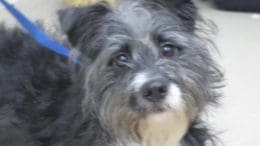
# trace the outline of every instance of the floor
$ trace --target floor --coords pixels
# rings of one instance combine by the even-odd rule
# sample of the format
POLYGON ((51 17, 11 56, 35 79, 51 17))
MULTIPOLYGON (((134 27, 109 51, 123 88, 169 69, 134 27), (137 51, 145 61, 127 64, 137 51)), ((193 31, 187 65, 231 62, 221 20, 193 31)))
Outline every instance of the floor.
MULTIPOLYGON (((218 146, 256 146, 260 145, 260 97, 258 91, 260 91, 260 14, 227 12, 214 9, 208 2, 202 2, 196 1, 197 4, 201 11, 202 15, 214 21, 218 28, 218 33, 215 41, 220 51, 218 59, 224 70, 226 75, 226 86, 224 89, 224 95, 221 108, 217 110, 213 110, 212 114, 208 114, 207 118, 213 123, 213 128, 218 130, 218 132, 222 141, 218 146)), ((63 7, 62 0, 36 0, 32 1, 26 0, 10 0, 28 16, 33 19, 39 19, 44 20, 45 26, 51 26, 57 23, 55 13, 57 9, 63 7)), ((16 24, 15 20, 6 12, 4 8, 0 6, 0 21, 3 22, 4 20, 7 25, 12 25, 16 24)))

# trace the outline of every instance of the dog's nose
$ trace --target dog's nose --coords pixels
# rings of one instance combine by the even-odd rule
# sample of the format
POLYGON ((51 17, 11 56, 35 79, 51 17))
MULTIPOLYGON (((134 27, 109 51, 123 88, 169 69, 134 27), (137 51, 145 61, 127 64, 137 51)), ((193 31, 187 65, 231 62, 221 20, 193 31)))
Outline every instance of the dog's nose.
POLYGON ((155 80, 150 82, 146 84, 145 84, 142 90, 142 94, 143 98, 144 98, 149 101, 154 102, 158 102, 162 100, 166 97, 168 90, 168 85, 167 81, 159 80, 155 80))

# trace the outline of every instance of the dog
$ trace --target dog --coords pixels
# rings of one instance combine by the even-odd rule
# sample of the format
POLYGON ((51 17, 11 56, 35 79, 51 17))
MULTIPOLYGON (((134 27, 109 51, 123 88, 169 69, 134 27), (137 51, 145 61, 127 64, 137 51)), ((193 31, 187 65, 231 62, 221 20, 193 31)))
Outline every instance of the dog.
POLYGON ((4 146, 200 146, 215 145, 216 137, 202 118, 203 113, 207 112, 209 107, 218 105, 218 101, 221 94, 220 90, 223 79, 223 74, 219 66, 214 59, 212 52, 215 48, 211 41, 203 35, 208 30, 200 26, 204 21, 200 16, 196 7, 191 0, 120 0, 112 6, 105 2, 101 2, 85 7, 69 8, 58 12, 62 31, 68 38, 62 42, 70 45, 79 52, 80 65, 71 63, 70 59, 53 53, 42 47, 31 39, 25 32, 18 28, 10 29, 1 24, 0 31, 0 143, 4 146))

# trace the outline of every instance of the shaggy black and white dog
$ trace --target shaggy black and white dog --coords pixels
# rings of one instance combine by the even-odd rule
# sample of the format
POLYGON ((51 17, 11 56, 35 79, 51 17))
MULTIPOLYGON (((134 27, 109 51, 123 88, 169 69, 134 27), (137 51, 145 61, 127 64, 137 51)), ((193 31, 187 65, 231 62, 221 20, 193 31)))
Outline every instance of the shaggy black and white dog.
POLYGON ((72 65, 69 59, 50 52, 36 43, 24 32, 19 29, 11 29, 1 26, 0 31, 0 146, 7 146, 199 146, 214 145, 214 137, 201 119, 201 114, 207 109, 208 105, 216 105, 219 96, 218 89, 223 77, 211 55, 211 44, 203 33, 207 31, 200 27, 201 19, 194 5, 191 0, 120 0, 112 6, 104 2, 86 7, 69 9, 60 11, 61 28, 68 37, 68 42, 80 53, 79 57, 81 65, 72 65))

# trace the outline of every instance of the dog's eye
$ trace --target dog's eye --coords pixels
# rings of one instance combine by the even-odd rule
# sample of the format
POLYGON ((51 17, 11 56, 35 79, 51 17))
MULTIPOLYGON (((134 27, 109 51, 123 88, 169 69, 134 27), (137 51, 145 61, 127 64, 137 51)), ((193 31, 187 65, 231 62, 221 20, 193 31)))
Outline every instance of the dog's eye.
POLYGON ((119 62, 125 63, 128 62, 129 58, 128 59, 128 55, 124 54, 120 54, 116 56, 116 60, 119 62))
POLYGON ((161 55, 167 58, 171 58, 172 56, 177 55, 177 54, 180 49, 177 47, 176 46, 167 44, 168 45, 163 45, 161 48, 161 55))
POLYGON ((121 67, 121 66, 125 65, 129 62, 130 58, 128 54, 126 53, 120 53, 115 55, 113 61, 114 59, 114 63, 116 63, 116 65, 121 67))

